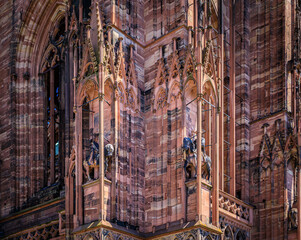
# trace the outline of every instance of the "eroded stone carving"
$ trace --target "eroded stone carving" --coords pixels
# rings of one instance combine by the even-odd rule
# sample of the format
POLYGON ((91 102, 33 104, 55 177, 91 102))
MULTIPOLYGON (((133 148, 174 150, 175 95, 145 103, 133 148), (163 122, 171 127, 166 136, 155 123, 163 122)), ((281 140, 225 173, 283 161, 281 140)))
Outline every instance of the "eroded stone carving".
POLYGON ((296 229, 298 226, 298 209, 296 208, 291 208, 288 213, 289 226, 289 230, 296 229))
POLYGON ((203 154, 202 159, 202 178, 203 178, 209 181, 210 180, 211 172, 211 158, 206 154, 205 147, 205 140, 206 139, 202 138, 202 156, 203 154))
POLYGON ((83 164, 86 172, 86 175, 88 179, 88 181, 92 181, 91 180, 96 178, 95 173, 96 167, 100 166, 99 165, 99 145, 95 140, 91 140, 90 147, 90 153, 87 157, 83 164), (91 174, 93 170, 94 171, 94 175, 91 179, 91 174))
MULTIPOLYGON (((183 147, 185 163, 184 166, 187 181, 189 179, 196 178, 197 174, 197 138, 195 133, 192 137, 193 138, 185 137, 183 140, 183 147)), ((202 138, 201 144, 202 144, 202 177, 207 180, 210 180, 211 172, 211 158, 206 154, 205 147, 205 138, 202 138)))
POLYGON ((188 180, 194 178, 196 178, 197 174, 197 147, 196 136, 195 134, 192 138, 186 137, 183 140, 183 145, 184 159, 185 161, 184 166, 186 178, 188 180))
MULTIPOLYGON (((90 181, 97 178, 96 173, 98 172, 99 162, 99 144, 95 141, 97 140, 91 140, 90 153, 87 157, 83 164, 85 169, 86 175, 88 179, 88 181, 90 181), (92 171, 94 173, 93 175, 95 176, 91 177, 92 171)), ((113 156, 114 148, 112 144, 107 144, 104 148, 105 152, 104 153, 105 157, 104 162, 104 168, 105 178, 109 168, 109 162, 113 156)))

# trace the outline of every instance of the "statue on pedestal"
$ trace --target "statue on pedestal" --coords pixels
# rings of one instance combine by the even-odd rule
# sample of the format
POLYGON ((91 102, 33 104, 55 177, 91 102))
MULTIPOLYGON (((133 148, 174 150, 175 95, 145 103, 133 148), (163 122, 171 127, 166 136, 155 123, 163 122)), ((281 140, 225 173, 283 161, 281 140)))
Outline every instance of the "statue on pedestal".
POLYGON ((96 141, 96 139, 91 139, 90 144, 90 153, 84 161, 83 163, 85 171, 86 171, 86 175, 88 179, 88 181, 91 181, 93 177, 94 180, 95 178, 95 170, 99 165, 99 145, 96 141), (91 179, 91 173, 93 169, 94 171, 94 175, 91 179))
MULTIPOLYGON (((186 178, 187 180, 192 179, 197 177, 197 135, 195 134, 191 137, 193 138, 185 137, 183 140, 183 145, 184 159, 185 161, 184 166, 186 178)), ((202 146, 201 148, 202 150, 202 178, 203 178, 209 181, 210 180, 211 172, 211 158, 206 154, 205 147, 205 138, 202 138, 201 142, 202 146)))
MULTIPOLYGON (((99 163, 100 154, 99 153, 99 145, 96 141, 97 139, 96 136, 94 140, 91 139, 90 153, 84 161, 83 163, 86 174, 88 181, 90 181, 97 178, 96 173, 98 173, 99 163), (91 178, 92 171, 94 176, 92 177, 91 178)), ((106 178, 106 173, 108 172, 109 166, 109 162, 112 158, 114 150, 114 148, 112 144, 107 144, 104 149, 104 173, 106 178)))

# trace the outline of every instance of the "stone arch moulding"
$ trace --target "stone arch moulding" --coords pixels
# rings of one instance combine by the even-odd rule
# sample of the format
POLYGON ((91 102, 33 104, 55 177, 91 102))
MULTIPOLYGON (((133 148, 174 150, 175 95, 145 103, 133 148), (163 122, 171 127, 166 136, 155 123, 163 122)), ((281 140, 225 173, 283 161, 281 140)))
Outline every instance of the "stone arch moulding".
POLYGON ((27 12, 25 18, 24 23, 20 31, 20 41, 17 52, 18 53, 16 66, 19 72, 19 75, 23 75, 21 71, 30 71, 30 76, 37 78, 41 70, 41 65, 43 54, 48 43, 49 33, 56 22, 65 16, 66 5, 63 0, 55 1, 47 0, 43 1, 35 0, 30 3, 29 9, 34 9, 30 12, 27 12))
POLYGON ((174 99, 176 99, 182 96, 182 92, 180 82, 176 80, 173 80, 171 84, 170 85, 168 96, 167 103, 169 104, 174 99))
MULTIPOLYGON (((183 71, 183 77, 189 79, 187 78, 192 78, 196 79, 196 67, 194 63, 196 62, 192 53, 191 49, 188 49, 187 51, 186 60, 185 58, 185 63, 183 71)), ((184 85, 185 87, 185 84, 184 85)))
POLYGON ((94 97, 96 97, 95 94, 97 94, 98 89, 98 85, 94 78, 88 78, 84 80, 79 82, 79 83, 76 90, 76 101, 78 106, 82 105, 84 101, 85 98, 87 97, 92 98, 89 100, 92 100, 94 95, 94 97), (88 88, 90 91, 94 91, 94 92, 93 96, 88 96, 87 92, 88 88))
POLYGON ((211 94, 214 98, 214 102, 216 103, 218 101, 216 101, 218 98, 217 90, 216 85, 213 81, 214 80, 208 77, 204 82, 203 80, 202 87, 203 92, 207 90, 211 91, 210 90, 211 88, 212 92, 211 94))
POLYGON ((161 87, 158 91, 156 95, 155 94, 154 110, 158 110, 162 108, 167 105, 167 92, 165 88, 161 87))
POLYGON ((125 87, 123 82, 118 82, 117 87, 118 97, 119 101, 121 104, 125 104, 126 102, 126 96, 125 87))
POLYGON ((234 235, 232 230, 230 226, 229 225, 225 228, 224 233, 224 240, 234 240, 234 235))

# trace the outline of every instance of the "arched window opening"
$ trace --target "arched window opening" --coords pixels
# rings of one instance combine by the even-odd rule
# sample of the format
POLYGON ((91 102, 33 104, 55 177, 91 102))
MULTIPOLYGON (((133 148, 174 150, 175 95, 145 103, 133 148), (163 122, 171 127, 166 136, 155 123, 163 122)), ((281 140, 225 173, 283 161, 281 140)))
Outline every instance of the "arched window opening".
POLYGON ((245 240, 246 238, 244 234, 243 235, 242 231, 239 231, 236 235, 236 240, 245 240))
POLYGON ((233 234, 231 229, 229 226, 225 229, 224 234, 224 240, 233 240, 234 238, 233 239, 233 234))
MULTIPOLYGON (((45 89, 45 100, 44 104, 45 108, 45 159, 44 186, 49 186, 63 181, 64 171, 64 143, 63 145, 64 137, 64 94, 64 65, 62 52, 65 32, 65 19, 61 18, 54 26, 50 34, 49 40, 41 66, 45 89)), ((61 184, 55 184, 58 186, 61 184)))
POLYGON ((87 166, 86 167, 86 176, 87 180, 95 179, 94 165, 97 165, 97 156, 98 146, 96 146, 96 144, 98 145, 93 138, 90 133, 90 111, 89 104, 86 98, 85 97, 82 107, 82 143, 83 149, 82 153, 83 155, 82 157, 87 166))
POLYGON ((62 175, 62 171, 61 167, 62 165, 61 161, 62 157, 62 147, 60 143, 62 139, 62 120, 63 116, 62 109, 62 89, 60 69, 59 66, 57 66, 50 69, 45 75, 45 85, 47 94, 46 97, 46 110, 47 108, 46 116, 47 124, 46 122, 47 134, 47 156, 46 181, 46 185, 48 186, 59 180, 62 175))
POLYGON ((202 163, 203 161, 202 168, 202 177, 210 182, 211 180, 211 167, 214 154, 213 155, 214 149, 214 144, 216 140, 216 131, 215 127, 216 119, 215 117, 216 109, 214 98, 213 88, 209 82, 207 82, 204 87, 203 97, 202 102, 203 102, 202 107, 202 152, 203 156, 202 163))
POLYGON ((83 19, 86 20, 89 18, 90 9, 91 5, 91 0, 83 0, 83 19))

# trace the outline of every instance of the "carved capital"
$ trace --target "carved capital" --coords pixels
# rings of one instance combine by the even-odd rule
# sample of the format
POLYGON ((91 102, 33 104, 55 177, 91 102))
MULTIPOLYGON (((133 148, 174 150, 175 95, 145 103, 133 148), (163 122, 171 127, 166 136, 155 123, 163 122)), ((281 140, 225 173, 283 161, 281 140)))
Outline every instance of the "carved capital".
POLYGON ((98 95, 99 101, 103 101, 104 99, 104 93, 98 93, 98 95))
POLYGON ((201 101, 204 95, 205 94, 199 93, 197 95, 197 100, 200 101, 201 101))

